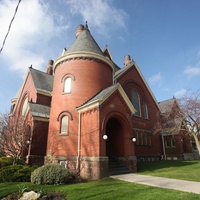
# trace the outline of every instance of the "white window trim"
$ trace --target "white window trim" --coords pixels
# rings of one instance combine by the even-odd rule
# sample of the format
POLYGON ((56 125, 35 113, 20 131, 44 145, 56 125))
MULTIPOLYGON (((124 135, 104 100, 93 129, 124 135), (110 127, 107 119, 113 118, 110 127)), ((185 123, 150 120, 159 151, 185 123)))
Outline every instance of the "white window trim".
POLYGON ((64 94, 69 93, 71 93, 72 82, 72 78, 71 77, 67 77, 64 82, 64 87, 63 92, 64 94))

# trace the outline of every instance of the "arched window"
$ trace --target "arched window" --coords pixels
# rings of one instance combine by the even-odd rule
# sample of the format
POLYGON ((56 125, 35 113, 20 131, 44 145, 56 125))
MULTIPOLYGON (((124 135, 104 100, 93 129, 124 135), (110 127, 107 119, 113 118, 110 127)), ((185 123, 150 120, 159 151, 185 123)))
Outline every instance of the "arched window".
POLYGON ((148 113, 147 104, 145 103, 143 103, 143 114, 145 119, 148 119, 148 113))
POLYGON ((133 91, 132 94, 132 103, 134 107, 136 110, 135 114, 133 115, 138 116, 140 117, 141 116, 140 105, 140 99, 138 93, 135 91, 133 91))
POLYGON ((64 93, 70 93, 71 91, 71 78, 69 77, 65 79, 64 84, 64 93))
POLYGON ((63 134, 68 135, 68 116, 64 115, 61 119, 60 132, 60 134, 63 134))
POLYGON ((22 110, 22 116, 25 116, 26 113, 28 108, 28 98, 26 98, 23 105, 22 110))

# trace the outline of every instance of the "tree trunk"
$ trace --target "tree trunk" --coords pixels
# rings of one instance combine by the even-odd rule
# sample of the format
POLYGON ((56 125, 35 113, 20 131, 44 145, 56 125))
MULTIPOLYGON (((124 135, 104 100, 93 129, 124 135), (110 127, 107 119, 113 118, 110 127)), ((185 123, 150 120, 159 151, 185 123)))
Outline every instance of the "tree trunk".
POLYGON ((200 142, 197 135, 198 134, 192 133, 193 136, 195 141, 196 145, 199 155, 200 155, 200 142))

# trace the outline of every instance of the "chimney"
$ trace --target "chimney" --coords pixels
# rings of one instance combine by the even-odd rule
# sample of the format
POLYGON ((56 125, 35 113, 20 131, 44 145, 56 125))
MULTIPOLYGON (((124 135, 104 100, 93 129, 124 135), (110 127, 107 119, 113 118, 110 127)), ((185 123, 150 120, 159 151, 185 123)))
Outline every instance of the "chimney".
POLYGON ((47 65, 46 70, 47 74, 52 75, 53 75, 53 67, 54 61, 53 60, 49 60, 47 65))
POLYGON ((81 23, 79 26, 78 24, 77 30, 75 34, 76 36, 76 38, 80 35, 84 28, 84 27, 81 23))
POLYGON ((131 59, 130 55, 126 55, 124 58, 124 66, 126 66, 130 64, 131 63, 131 59))

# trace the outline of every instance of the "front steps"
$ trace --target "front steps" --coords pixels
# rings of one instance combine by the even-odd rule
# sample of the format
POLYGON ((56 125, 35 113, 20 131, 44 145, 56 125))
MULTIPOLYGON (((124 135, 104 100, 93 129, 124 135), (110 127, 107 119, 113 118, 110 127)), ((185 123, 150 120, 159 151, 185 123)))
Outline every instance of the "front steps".
POLYGON ((121 164, 117 159, 113 157, 109 157, 109 166, 108 164, 109 168, 109 176, 123 174, 131 173, 131 171, 126 167, 121 164))

